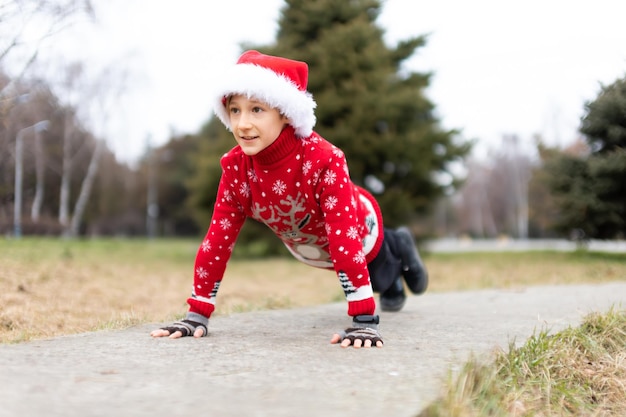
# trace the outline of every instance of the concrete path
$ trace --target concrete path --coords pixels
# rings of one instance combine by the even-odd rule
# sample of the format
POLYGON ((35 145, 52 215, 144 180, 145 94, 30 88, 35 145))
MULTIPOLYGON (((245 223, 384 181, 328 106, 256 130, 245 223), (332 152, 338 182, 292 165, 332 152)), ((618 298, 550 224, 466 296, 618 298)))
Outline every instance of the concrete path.
POLYGON ((446 293, 432 293, 410 298, 402 313, 381 313, 381 329, 386 343, 383 349, 344 349, 327 343, 333 332, 349 325, 344 302, 303 309, 244 313, 211 319, 209 337, 200 339, 186 338, 178 340, 152 339, 147 333, 158 325, 141 326, 122 331, 96 332, 14 345, 0 345, 0 416, 33 416, 62 417, 113 416, 117 417, 204 416, 234 417, 355 416, 369 417, 414 416, 438 396, 447 372, 464 362, 470 353, 487 354, 498 346, 507 349, 511 340, 521 343, 536 330, 547 328, 553 331, 578 323, 583 316, 593 311, 606 311, 612 306, 621 307, 626 298, 626 282, 598 285, 536 287, 517 290, 492 290, 446 293))

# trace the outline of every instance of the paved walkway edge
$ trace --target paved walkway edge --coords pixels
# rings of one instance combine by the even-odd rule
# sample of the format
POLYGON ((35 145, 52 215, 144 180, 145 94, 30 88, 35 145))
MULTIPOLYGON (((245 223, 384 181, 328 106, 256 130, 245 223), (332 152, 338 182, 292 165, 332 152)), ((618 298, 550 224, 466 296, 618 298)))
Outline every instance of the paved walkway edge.
POLYGON ((362 416, 415 416, 439 395, 446 373, 466 360, 470 353, 485 354, 499 346, 505 348, 514 340, 520 343, 539 329, 554 331, 579 323, 582 317, 594 311, 606 311, 613 306, 621 307, 626 297, 626 282, 596 285, 550 286, 510 290, 489 290, 447 293, 427 293, 421 296, 410 297, 404 310, 398 313, 381 313, 381 330, 386 341, 383 349, 343 349, 328 343, 333 332, 348 325, 345 303, 298 309, 245 313, 212 318, 207 338, 174 340, 150 338, 148 334, 157 324, 141 326, 122 331, 105 331, 11 345, 0 345, 0 416, 116 416, 150 417, 207 415, 224 417, 261 416, 362 416))

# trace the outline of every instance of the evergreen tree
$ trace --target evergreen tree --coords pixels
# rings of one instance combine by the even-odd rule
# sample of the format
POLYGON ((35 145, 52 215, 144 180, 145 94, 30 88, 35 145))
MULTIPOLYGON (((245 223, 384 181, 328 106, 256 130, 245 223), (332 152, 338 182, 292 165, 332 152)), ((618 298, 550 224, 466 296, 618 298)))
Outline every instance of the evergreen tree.
POLYGON ((626 77, 617 80, 612 84, 607 86, 603 86, 597 98, 593 102, 588 102, 585 106, 586 114, 582 121, 581 132, 586 136, 588 143, 592 146, 592 151, 597 155, 603 155, 614 151, 618 149, 626 149, 626 77))
POLYGON ((434 105, 425 97, 424 90, 429 84, 430 74, 406 73, 401 65, 427 42, 422 36, 403 41, 393 48, 386 47, 383 38, 384 31, 375 24, 381 10, 381 2, 376 0, 363 0, 344 2, 329 0, 287 0, 281 16, 276 46, 269 48, 262 48, 262 52, 289 57, 307 62, 310 69, 309 87, 318 105, 316 110, 317 120, 315 130, 346 153, 352 179, 376 194, 389 227, 410 221, 414 214, 430 209, 446 187, 433 179, 433 173, 447 172, 453 179, 449 164, 462 158, 470 151, 470 144, 456 142, 458 132, 441 130, 434 114, 434 105))
MULTIPOLYGON (((391 49, 384 44, 384 31, 375 24, 381 10, 381 2, 377 0, 357 0, 342 2, 331 0, 287 0, 281 14, 276 43, 270 46, 244 45, 244 49, 256 49, 264 53, 305 61, 309 66, 309 89, 317 103, 315 130, 345 152, 353 181, 372 191, 380 202, 387 225, 391 227, 411 221, 414 216, 434 206, 438 197, 448 188, 456 186, 456 178, 449 185, 435 182, 434 174, 448 172, 451 179, 450 165, 464 158, 470 150, 470 144, 457 142, 459 132, 442 130, 434 113, 434 105, 424 95, 431 75, 404 71, 403 63, 427 42, 422 36, 403 41, 391 49)), ((217 130, 214 119, 200 135, 204 143, 199 154, 199 170, 192 182, 193 191, 190 201, 201 224, 207 224, 219 177, 219 156, 235 145, 232 135, 223 128, 217 130)), ((246 241, 246 226, 239 241, 246 241)))
POLYGON ((609 86, 603 86, 597 98, 585 105, 586 113, 582 120, 581 130, 592 152, 586 157, 563 155, 556 159, 547 167, 552 175, 550 186, 558 199, 562 215, 558 227, 562 231, 567 232, 578 229, 583 231, 588 238, 623 238, 626 234, 626 163, 626 78, 618 80, 609 86))

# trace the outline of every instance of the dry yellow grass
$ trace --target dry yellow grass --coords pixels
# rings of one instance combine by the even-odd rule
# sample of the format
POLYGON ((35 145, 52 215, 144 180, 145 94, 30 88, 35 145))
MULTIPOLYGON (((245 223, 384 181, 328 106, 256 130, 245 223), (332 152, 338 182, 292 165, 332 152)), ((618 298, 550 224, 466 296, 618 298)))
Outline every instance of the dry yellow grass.
MULTIPOLYGON (((74 241, 47 239, 0 240, 0 342, 14 342, 105 328, 119 328, 142 322, 166 322, 178 317, 186 311, 186 299, 191 291, 193 262, 198 244, 198 240, 119 240, 113 239, 74 241)), ((462 290, 489 287, 512 287, 553 283, 595 282, 626 279, 626 262, 617 256, 586 254, 534 253, 512 254, 489 254, 432 255, 424 257, 431 276, 429 291, 462 290)), ((227 314, 257 309, 298 307, 343 300, 343 294, 333 272, 308 267, 291 259, 251 260, 233 259, 230 263, 218 296, 217 314, 227 314)))
MULTIPOLYGON (((160 322, 172 320, 186 311, 186 300, 191 291, 194 256, 198 243, 194 241, 169 240, 151 242, 147 241, 117 240, 74 242, 35 239, 25 239, 21 241, 1 241, 0 249, 0 342, 13 342, 80 332, 109 327, 118 328, 141 322, 160 322)), ((339 300, 343 294, 332 272, 307 267, 297 262, 285 259, 267 260, 231 261, 221 288, 216 315, 258 309, 303 306, 339 300)))
POLYGON ((569 284, 620 281, 626 280, 626 256, 622 254, 575 252, 564 253, 560 252, 504 252, 502 253, 478 253, 444 254, 433 255, 426 258, 427 266, 433 278, 430 288, 436 291, 465 290, 481 288, 511 288, 538 285, 569 284))

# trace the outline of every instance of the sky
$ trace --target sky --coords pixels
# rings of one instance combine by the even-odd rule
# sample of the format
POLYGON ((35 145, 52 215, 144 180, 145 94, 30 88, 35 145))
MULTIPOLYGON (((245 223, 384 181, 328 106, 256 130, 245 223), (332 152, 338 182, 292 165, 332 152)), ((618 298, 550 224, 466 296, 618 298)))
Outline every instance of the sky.
MULTIPOLYGON (((442 129, 460 129, 463 139, 477 139, 475 155, 481 158, 500 145, 503 135, 515 134, 526 144, 532 143, 534 135, 539 134, 551 145, 565 146, 578 137, 577 129, 584 112, 584 103, 597 97, 601 84, 607 85, 626 75, 626 3, 622 0, 527 0, 520 2, 501 0, 384 0, 378 24, 385 32, 385 40, 390 46, 414 36, 428 35, 428 43, 406 62, 405 70, 433 73, 426 95, 434 104, 442 129)), ((54 36, 41 56, 62 56, 65 61, 81 60, 94 69, 115 66, 129 71, 128 88, 121 101, 108 115, 104 134, 110 147, 121 159, 132 163, 144 153, 148 142, 154 146, 165 144, 173 133, 195 133, 213 115, 209 93, 217 81, 215 74, 221 66, 234 63, 241 52, 241 43, 268 45, 274 42, 283 0, 233 0, 216 2, 204 0, 109 0, 96 3, 97 22, 78 23, 54 36)))

